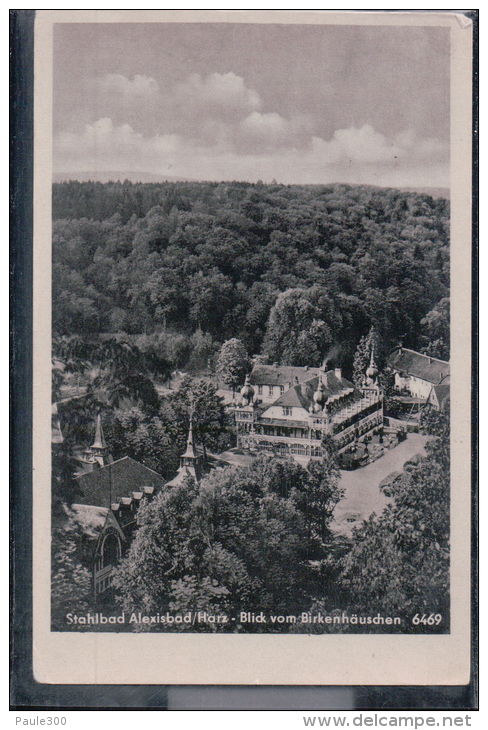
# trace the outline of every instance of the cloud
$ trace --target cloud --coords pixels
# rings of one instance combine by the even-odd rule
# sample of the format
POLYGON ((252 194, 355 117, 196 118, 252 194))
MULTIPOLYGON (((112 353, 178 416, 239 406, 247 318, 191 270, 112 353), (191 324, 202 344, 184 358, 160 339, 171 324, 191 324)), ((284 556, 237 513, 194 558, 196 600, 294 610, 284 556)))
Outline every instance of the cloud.
POLYGON ((141 98, 156 96, 159 92, 159 86, 157 82, 154 78, 143 75, 136 75, 131 79, 119 74, 107 74, 94 80, 96 87, 103 93, 107 93, 119 95, 126 98, 133 98, 138 102, 141 98))
POLYGON ((259 94, 254 90, 246 86, 243 78, 231 72, 223 73, 213 73, 203 77, 197 73, 192 74, 184 81, 176 85, 170 95, 170 101, 174 102, 183 107, 202 108, 212 112, 217 109, 239 111, 244 112, 260 108, 262 103, 259 94))
POLYGON ((204 119, 221 119, 229 114, 241 117, 261 108, 262 103, 258 92, 247 86, 243 78, 231 72, 226 73, 213 73, 203 76, 197 73, 191 74, 181 82, 169 85, 160 86, 154 78, 142 75, 135 75, 132 79, 119 74, 106 74, 92 80, 93 86, 101 93, 110 95, 110 104, 117 110, 117 98, 125 106, 132 100, 136 106, 145 101, 157 100, 164 119, 172 114, 179 119, 194 118, 196 114, 202 115, 204 119))
POLYGON ((331 162, 338 158, 338 161, 347 160, 366 164, 377 163, 392 163, 404 154, 402 148, 382 134, 376 131, 369 125, 365 125, 360 128, 354 127, 335 131, 331 143, 325 143, 328 147, 328 156, 331 162))
POLYGON ((310 138, 310 133, 313 127, 311 120, 304 116, 287 119, 276 112, 269 112, 265 113, 254 111, 240 122, 239 133, 243 142, 247 142, 250 148, 275 148, 285 146, 302 146, 305 141, 310 138))
POLYGON ((128 123, 135 129, 143 128, 146 134, 163 134, 180 133, 209 144, 236 142, 240 132, 240 123, 250 115, 259 113, 262 103, 258 92, 247 85, 242 77, 232 72, 203 75, 194 72, 178 83, 158 83, 153 77, 136 75, 132 79, 119 74, 108 74, 91 80, 91 87, 96 93, 87 95, 88 103, 92 103, 91 118, 111 118, 115 124, 128 123))
MULTIPOLYGON (((81 137, 80 149, 90 148, 90 141, 97 140, 97 149, 118 150, 125 159, 137 145, 143 158, 148 150, 157 151, 170 139, 184 139, 184 147, 199 155, 202 147, 215 156, 225 154, 239 161, 239 169, 246 168, 245 155, 258 160, 278 154, 283 158, 297 156, 297 166, 305 172, 305 164, 318 175, 340 174, 342 170, 357 170, 360 177, 373 166, 389 169, 409 167, 420 162, 447 162, 447 146, 435 138, 418 138, 413 128, 388 136, 369 124, 336 129, 328 139, 319 134, 321 120, 305 114, 295 114, 288 117, 275 110, 264 109, 260 93, 246 84, 243 77, 231 72, 224 73, 191 74, 178 83, 160 84, 151 76, 135 75, 131 78, 118 74, 105 74, 94 81, 98 91, 93 113, 98 120, 77 133, 81 137), (137 137, 139 128, 144 130, 143 137, 137 137)), ((66 148, 74 139, 75 131, 60 134, 58 149, 66 148)))
POLYGON ((349 166, 353 165, 358 167, 377 166, 388 168, 408 166, 418 162, 446 162, 448 155, 448 146, 435 138, 418 139, 414 130, 407 130, 391 138, 376 131, 369 125, 336 130, 330 140, 324 140, 318 137, 312 137, 312 148, 318 160, 329 166, 349 166))
POLYGON ((354 127, 336 130, 331 140, 327 141, 317 137, 313 138, 312 143, 315 153, 327 164, 337 165, 343 163, 357 163, 366 165, 371 164, 394 164, 405 156, 407 149, 397 141, 391 140, 384 135, 376 131, 369 125, 365 125, 359 128, 354 127))
POLYGON ((59 152, 71 155, 76 154, 80 156, 87 154, 95 155, 99 154, 104 155, 108 154, 119 153, 124 156, 131 153, 133 149, 139 149, 147 143, 142 134, 135 132, 130 125, 126 124, 115 127, 110 118, 102 118, 92 124, 87 124, 81 134, 66 132, 59 134, 55 143, 55 147, 59 152))
POLYGON ((81 133, 63 132, 56 137, 54 143, 55 156, 69 169, 77 170, 86 169, 121 169, 120 165, 136 170, 148 170, 162 162, 167 155, 171 155, 183 145, 178 135, 158 135, 148 138, 137 132, 128 124, 114 125, 110 118, 102 118, 92 124, 87 124, 81 133))
POLYGON ((414 131, 410 129, 396 135, 395 140, 398 145, 407 153, 413 154, 416 159, 424 159, 426 160, 438 158, 447 158, 448 152, 448 145, 437 138, 430 138, 418 139, 414 131))
POLYGON ((63 132, 55 138, 56 170, 64 172, 96 170, 144 171, 162 175, 169 174, 198 179, 220 179, 269 180, 273 178, 286 183, 322 183, 335 182, 364 183, 393 186, 447 186, 449 182, 448 147, 435 138, 419 139, 412 129, 390 138, 368 125, 339 129, 327 140, 309 133, 306 119, 288 120, 278 114, 253 111, 237 124, 208 120, 200 125, 200 137, 179 133, 160 133, 145 136, 128 123, 117 125, 108 116, 88 125, 80 132, 63 132), (300 134, 304 140, 301 146, 295 143, 300 134))

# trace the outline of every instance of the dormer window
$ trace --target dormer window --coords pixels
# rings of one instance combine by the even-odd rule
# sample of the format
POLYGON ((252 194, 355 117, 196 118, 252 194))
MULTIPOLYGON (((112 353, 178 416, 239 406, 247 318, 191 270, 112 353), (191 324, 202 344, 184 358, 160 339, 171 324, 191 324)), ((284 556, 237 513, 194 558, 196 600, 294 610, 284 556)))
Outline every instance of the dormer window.
POLYGON ((288 416, 292 415, 292 408, 287 406, 284 406, 282 410, 283 410, 283 414, 284 416, 288 416))

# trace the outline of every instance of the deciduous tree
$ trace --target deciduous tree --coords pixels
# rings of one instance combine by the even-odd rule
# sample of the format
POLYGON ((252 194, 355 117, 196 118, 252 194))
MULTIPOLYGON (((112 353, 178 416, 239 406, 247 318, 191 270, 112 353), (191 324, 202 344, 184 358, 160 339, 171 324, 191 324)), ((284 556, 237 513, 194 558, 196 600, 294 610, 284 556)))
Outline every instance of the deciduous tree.
POLYGON ((249 357, 246 349, 242 341, 236 338, 233 338, 224 342, 221 347, 218 356, 216 366, 216 373, 223 382, 233 390, 244 382, 244 377, 249 368, 249 357))

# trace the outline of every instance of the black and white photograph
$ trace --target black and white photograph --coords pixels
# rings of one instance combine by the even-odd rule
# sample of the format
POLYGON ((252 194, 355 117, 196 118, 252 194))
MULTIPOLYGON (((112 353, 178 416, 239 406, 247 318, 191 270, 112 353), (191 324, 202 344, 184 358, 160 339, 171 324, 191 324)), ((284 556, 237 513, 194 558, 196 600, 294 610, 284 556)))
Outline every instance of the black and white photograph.
POLYGON ((188 23, 57 23, 53 30, 51 630, 57 632, 360 633, 449 634, 450 628, 450 35, 447 27, 188 23))

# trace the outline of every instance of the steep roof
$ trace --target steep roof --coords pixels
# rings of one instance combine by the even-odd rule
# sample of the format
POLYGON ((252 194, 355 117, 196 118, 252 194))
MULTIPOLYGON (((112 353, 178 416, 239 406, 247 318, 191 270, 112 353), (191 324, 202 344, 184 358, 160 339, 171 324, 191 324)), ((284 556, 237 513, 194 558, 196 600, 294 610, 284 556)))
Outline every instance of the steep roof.
POLYGON ((301 385, 296 386, 291 388, 278 398, 273 405, 288 406, 292 406, 306 408, 307 406, 306 400, 303 395, 301 385))
POLYGON ((406 348, 398 348, 389 355, 388 362, 393 369, 421 379, 434 384, 445 382, 450 373, 450 367, 449 362, 428 356, 406 348))
POLYGON ((194 441, 193 436, 192 422, 190 422, 189 431, 188 433, 186 449, 181 458, 186 458, 197 459, 198 455, 194 441))
POLYGON ((316 368, 288 366, 268 365, 259 364, 254 366, 249 378, 252 385, 285 385, 289 383, 293 386, 306 380, 320 373, 320 369, 316 368))
POLYGON ((450 387, 449 383, 445 383, 444 380, 442 384, 434 385, 428 399, 429 402, 435 401, 441 411, 445 411, 449 407, 450 399, 450 387), (434 397, 432 397, 432 393, 434 393, 434 397))
POLYGON ((80 527, 81 539, 77 546, 77 555, 81 562, 90 568, 100 539, 104 533, 109 527, 116 531, 122 541, 125 541, 125 536, 111 510, 107 508, 94 505, 77 504, 73 504, 70 511, 75 522, 80 527))
POLYGON ((169 481, 165 486, 170 487, 178 486, 184 483, 185 479, 189 477, 195 481, 198 481, 197 475, 195 469, 191 468, 187 466, 184 466, 179 468, 177 473, 173 479, 169 481))
MULTIPOLYGON (((269 406, 291 406, 302 407, 308 411, 313 402, 313 396, 319 383, 319 376, 315 376, 302 383, 294 386, 283 394, 269 406)), ((354 391, 354 386, 348 379, 338 376, 333 369, 320 375, 324 386, 324 392, 327 398, 329 399, 344 393, 344 391, 354 391)))
POLYGON ((83 495, 82 502, 87 505, 96 505, 100 507, 110 507, 111 503, 120 502, 122 498, 126 497, 134 491, 142 491, 145 486, 159 487, 164 485, 164 478, 153 470, 130 457, 127 456, 77 477, 77 482, 83 495))

